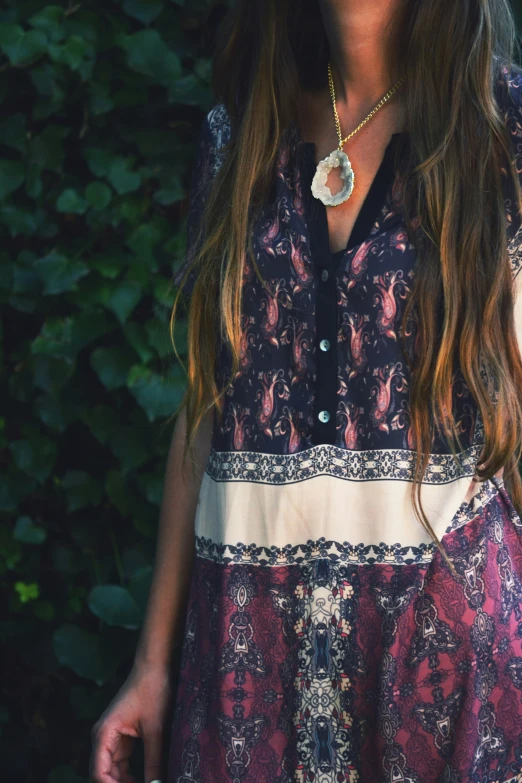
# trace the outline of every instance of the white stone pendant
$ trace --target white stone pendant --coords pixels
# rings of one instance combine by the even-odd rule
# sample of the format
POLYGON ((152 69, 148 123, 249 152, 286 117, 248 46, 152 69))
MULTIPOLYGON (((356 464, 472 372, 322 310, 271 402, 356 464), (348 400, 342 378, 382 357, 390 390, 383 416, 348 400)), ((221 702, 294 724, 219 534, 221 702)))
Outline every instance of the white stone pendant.
POLYGON ((319 162, 316 172, 313 179, 311 189, 314 196, 320 200, 327 206, 335 206, 340 204, 347 200, 351 195, 354 187, 354 173, 348 156, 340 149, 336 149, 328 156, 319 162), (331 170, 341 166, 340 176, 343 181, 343 188, 337 193, 334 196, 326 184, 328 176, 331 170))

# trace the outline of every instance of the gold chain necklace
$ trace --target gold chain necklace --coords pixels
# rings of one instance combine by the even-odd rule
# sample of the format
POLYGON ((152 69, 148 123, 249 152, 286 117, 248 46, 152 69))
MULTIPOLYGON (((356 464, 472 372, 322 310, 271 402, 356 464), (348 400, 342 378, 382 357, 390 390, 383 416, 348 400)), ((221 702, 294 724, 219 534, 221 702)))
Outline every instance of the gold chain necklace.
POLYGON ((363 120, 349 135, 342 139, 340 124, 336 104, 335 90, 330 62, 328 64, 328 77, 337 134, 339 140, 338 149, 332 152, 318 164, 312 183, 312 194, 327 206, 336 206, 347 200, 352 194, 355 178, 351 163, 347 155, 342 149, 343 144, 354 136, 392 96, 405 80, 405 76, 401 77, 398 81, 383 97, 363 120), (327 178, 331 170, 341 166, 340 176, 343 181, 343 188, 334 196, 326 184, 327 178))

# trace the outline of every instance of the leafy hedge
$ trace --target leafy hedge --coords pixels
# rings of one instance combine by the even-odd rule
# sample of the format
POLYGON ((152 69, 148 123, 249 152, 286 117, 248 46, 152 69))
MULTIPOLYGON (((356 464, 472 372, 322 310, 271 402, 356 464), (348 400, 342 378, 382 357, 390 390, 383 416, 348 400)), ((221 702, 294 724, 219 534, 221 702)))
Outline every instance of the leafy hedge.
POLYGON ((213 33, 227 3, 202 0, 104 0, 45 5, 37 0, 5 0, 0 11, 0 252, 2 414, 0 420, 0 578, 10 614, 0 624, 3 647, 3 685, 0 700, 0 779, 32 783, 86 783, 90 727, 125 678, 131 661, 147 595, 170 428, 164 425, 183 393, 184 377, 172 354, 167 326, 173 296, 172 271, 184 255, 186 204, 196 129, 212 104, 209 79, 213 33))
POLYGON ((188 188, 197 128, 212 104, 209 80, 213 34, 226 4, 196 0, 112 0, 45 5, 37 0, 7 0, 0 11, 0 274, 3 408, 0 423, 0 576, 10 615, 0 626, 4 646, 3 685, 0 701, 0 779, 45 783, 81 783, 86 780, 90 728, 126 676, 133 654, 149 586, 164 468, 172 429, 166 423, 182 396, 185 377, 172 352, 167 324, 173 299, 172 272, 184 254, 188 188))

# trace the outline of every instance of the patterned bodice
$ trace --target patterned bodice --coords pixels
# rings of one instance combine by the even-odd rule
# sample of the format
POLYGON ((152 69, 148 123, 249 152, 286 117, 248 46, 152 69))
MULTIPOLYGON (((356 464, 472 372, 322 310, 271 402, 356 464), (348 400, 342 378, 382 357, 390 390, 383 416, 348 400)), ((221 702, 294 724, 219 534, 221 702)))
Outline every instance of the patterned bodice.
MULTIPOLYGON (((225 398, 223 426, 216 426, 212 446, 218 451, 253 451, 274 454, 292 454, 323 443, 354 451, 412 450, 409 407, 410 378, 400 342, 402 315, 413 283, 417 252, 406 230, 400 204, 400 183, 394 167, 396 148, 401 141, 408 142, 407 134, 394 134, 352 232, 347 249, 330 253, 325 207, 309 192, 315 168, 315 145, 302 141, 296 128, 291 128, 282 141, 270 199, 253 230, 254 255, 264 286, 248 261, 244 269, 242 331, 240 368, 225 398)), ((202 127, 193 181, 190 229, 199 216, 206 189, 221 164, 224 146, 231 140, 231 130, 224 105, 216 105, 209 113, 202 127)), ((454 414, 464 449, 475 455, 482 436, 476 407, 458 367, 453 384, 454 414)), ((515 155, 521 155, 522 137, 519 115, 520 79, 510 81, 510 103, 503 108, 513 137, 515 155)), ((506 188, 506 213, 513 273, 519 272, 519 221, 506 188)), ((217 369, 220 383, 227 376, 231 358, 223 347, 217 369)), ((445 440, 436 437, 431 451, 435 454, 451 452, 445 440)), ((413 321, 405 344, 415 339, 415 325, 413 321)), ((184 292, 191 295, 193 277, 184 292)))

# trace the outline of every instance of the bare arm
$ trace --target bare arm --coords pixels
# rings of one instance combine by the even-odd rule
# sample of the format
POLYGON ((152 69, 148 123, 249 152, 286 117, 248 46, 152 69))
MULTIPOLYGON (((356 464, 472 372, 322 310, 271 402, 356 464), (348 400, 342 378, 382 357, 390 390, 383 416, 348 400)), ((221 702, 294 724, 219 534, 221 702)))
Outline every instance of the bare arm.
POLYGON ((136 654, 135 663, 137 667, 154 665, 167 666, 170 660, 173 646, 180 635, 190 581, 194 542, 194 521, 200 487, 210 448, 212 417, 211 413, 204 419, 198 430, 194 451, 196 466, 195 473, 189 461, 182 475, 181 463, 186 431, 185 411, 178 416, 170 447, 165 478, 157 542, 154 574, 145 621, 136 654))
POLYGON ((162 733, 171 692, 170 662, 173 648, 181 632, 190 581, 194 543, 194 523, 200 487, 210 449, 212 425, 212 413, 207 414, 198 429, 194 447, 195 471, 189 461, 182 472, 182 458, 186 432, 185 411, 178 416, 172 438, 167 463, 157 540, 154 572, 144 624, 136 652, 134 666, 126 682, 92 729, 91 780, 97 783, 134 783, 129 771, 129 762, 135 738, 139 737, 144 741, 146 783, 161 777, 162 733))

